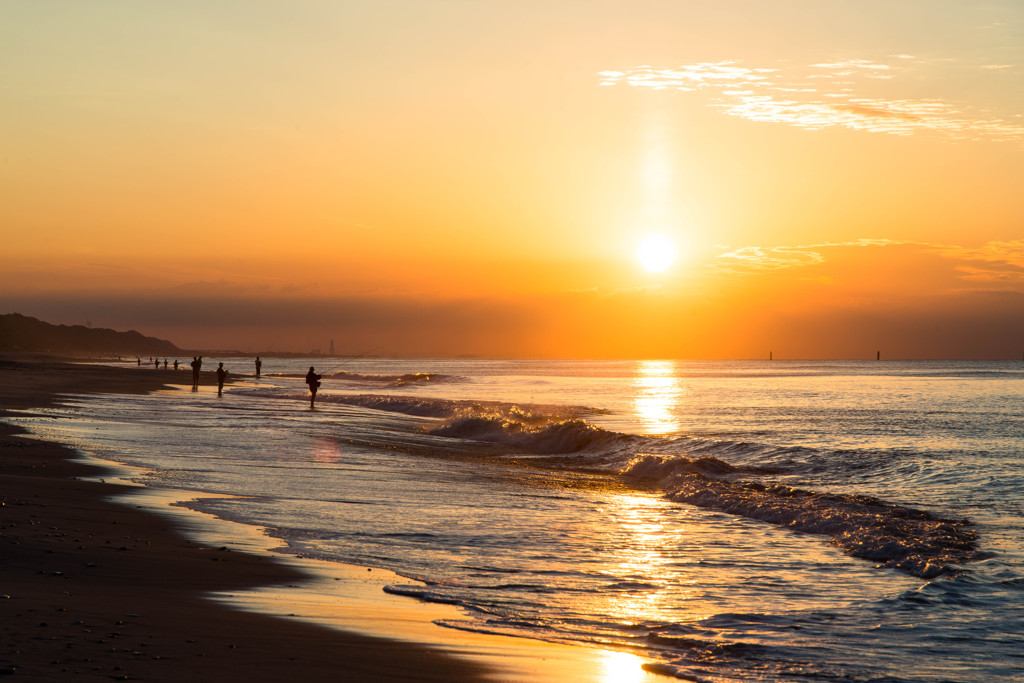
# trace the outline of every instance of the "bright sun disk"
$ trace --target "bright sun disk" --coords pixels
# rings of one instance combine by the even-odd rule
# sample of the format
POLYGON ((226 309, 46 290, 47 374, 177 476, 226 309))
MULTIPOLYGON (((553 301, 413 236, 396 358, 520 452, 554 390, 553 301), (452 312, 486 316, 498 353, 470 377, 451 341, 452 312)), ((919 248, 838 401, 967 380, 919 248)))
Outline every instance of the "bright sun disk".
POLYGON ((676 256, 676 250, 672 241, 664 235, 650 235, 641 241, 637 250, 637 256, 642 267, 649 272, 661 272, 666 270, 674 263, 676 256))

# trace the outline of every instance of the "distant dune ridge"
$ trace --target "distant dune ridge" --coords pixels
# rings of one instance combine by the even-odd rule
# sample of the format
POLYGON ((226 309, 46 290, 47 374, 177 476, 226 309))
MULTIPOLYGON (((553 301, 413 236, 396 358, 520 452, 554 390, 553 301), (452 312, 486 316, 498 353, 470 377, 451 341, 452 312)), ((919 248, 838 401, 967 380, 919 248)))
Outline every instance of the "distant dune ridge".
POLYGON ((0 315, 0 351, 68 353, 106 353, 124 355, 168 355, 183 354, 182 350, 169 341, 145 336, 134 330, 122 332, 104 328, 92 328, 80 325, 55 325, 30 317, 15 313, 0 315))

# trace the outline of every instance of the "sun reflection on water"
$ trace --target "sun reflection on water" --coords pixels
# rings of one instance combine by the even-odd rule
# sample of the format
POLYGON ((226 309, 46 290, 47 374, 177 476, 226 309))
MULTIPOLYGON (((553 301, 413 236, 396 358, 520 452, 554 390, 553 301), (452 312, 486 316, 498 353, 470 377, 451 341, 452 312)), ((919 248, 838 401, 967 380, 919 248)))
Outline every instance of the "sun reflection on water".
POLYGON ((608 523, 616 529, 610 535, 621 540, 615 546, 614 560, 610 560, 604 572, 616 578, 616 589, 607 591, 602 596, 602 609, 618 621, 641 623, 651 620, 667 619, 681 607, 681 603, 691 599, 691 579, 680 562, 679 551, 687 545, 684 536, 688 528, 676 515, 665 515, 667 504, 655 498, 641 495, 622 494, 609 498, 608 523))
POLYGON ((644 428, 644 433, 654 435, 668 434, 677 431, 681 425, 675 410, 683 391, 677 375, 674 361, 638 361, 633 384, 636 390, 634 405, 638 417, 644 428))

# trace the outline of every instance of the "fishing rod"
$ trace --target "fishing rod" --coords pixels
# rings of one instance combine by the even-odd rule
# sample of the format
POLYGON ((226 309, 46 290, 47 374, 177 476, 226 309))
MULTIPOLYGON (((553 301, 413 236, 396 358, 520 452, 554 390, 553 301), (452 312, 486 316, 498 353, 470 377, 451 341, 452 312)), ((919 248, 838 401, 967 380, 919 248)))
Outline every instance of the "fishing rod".
POLYGON ((379 350, 382 347, 377 347, 355 356, 348 357, 330 368, 322 371, 320 374, 327 376, 334 374, 341 368, 355 361, 366 357, 379 350))

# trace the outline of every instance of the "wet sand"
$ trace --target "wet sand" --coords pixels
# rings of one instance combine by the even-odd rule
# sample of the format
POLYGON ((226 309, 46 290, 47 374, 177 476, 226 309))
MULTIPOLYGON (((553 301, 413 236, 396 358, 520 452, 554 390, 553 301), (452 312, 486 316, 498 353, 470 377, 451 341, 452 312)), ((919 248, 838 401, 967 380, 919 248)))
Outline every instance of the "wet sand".
MULTIPOLYGON (((652 681, 632 656, 509 638, 456 632, 430 623, 446 606, 431 606, 381 593, 386 573, 350 567, 305 567, 262 552, 240 552, 237 545, 217 545, 212 535, 182 533, 190 524, 177 514, 157 514, 120 496, 138 488, 95 479, 110 473, 97 465, 74 461, 75 452, 59 445, 20 436, 18 428, 0 422, 0 674, 15 680, 104 680, 195 681, 235 680, 368 681, 652 681), (284 592, 294 585, 314 587, 302 599, 284 592), (261 613, 240 609, 260 604, 261 613), (233 601, 224 595, 251 596, 233 601), (286 617, 298 613, 304 620, 286 617)), ((189 380, 185 373, 131 366, 122 368, 62 363, 48 358, 0 357, 0 417, 54 403, 56 393, 138 393, 189 380)), ((211 373, 204 373, 204 386, 216 385, 211 373)))
MULTIPOLYGON (((364 636, 232 609, 201 597, 209 592, 302 582, 306 575, 271 557, 209 548, 184 539, 167 519, 105 500, 131 487, 80 480, 101 473, 96 467, 71 461, 75 453, 58 445, 18 437, 16 428, 0 424, 0 495, 3 507, 0 541, 2 560, 0 673, 30 680, 64 680, 73 675, 101 680, 285 680, 420 681, 482 680, 483 667, 417 645, 364 636)), ((160 388, 168 378, 168 371, 133 368, 123 369, 0 359, 0 412, 51 404, 54 392, 135 392, 160 388)))

